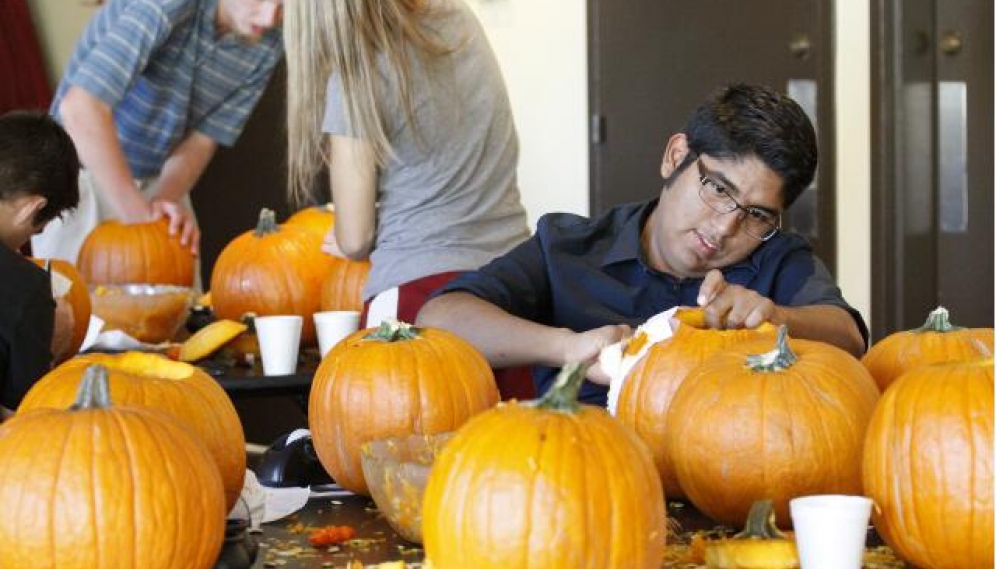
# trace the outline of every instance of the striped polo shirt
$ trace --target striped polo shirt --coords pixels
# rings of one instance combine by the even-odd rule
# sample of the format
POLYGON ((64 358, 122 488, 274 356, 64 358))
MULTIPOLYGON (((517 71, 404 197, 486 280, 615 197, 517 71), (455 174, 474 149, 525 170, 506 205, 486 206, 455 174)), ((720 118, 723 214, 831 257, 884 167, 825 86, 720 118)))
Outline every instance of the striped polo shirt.
POLYGON ((172 150, 194 129, 222 145, 231 146, 238 137, 282 54, 283 48, 279 29, 269 30, 257 44, 248 44, 229 33, 219 37, 215 26, 218 0, 111 0, 95 14, 78 42, 49 111, 58 119, 58 106, 70 86, 76 85, 97 97, 112 109, 120 141, 133 176, 142 178, 157 176, 172 150))

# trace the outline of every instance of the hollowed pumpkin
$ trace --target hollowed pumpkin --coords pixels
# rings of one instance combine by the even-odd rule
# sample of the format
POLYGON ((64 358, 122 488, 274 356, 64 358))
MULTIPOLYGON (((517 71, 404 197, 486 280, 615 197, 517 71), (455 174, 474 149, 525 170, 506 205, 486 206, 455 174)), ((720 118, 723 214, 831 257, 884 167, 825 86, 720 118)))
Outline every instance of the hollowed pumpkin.
POLYGON ((58 259, 44 259, 32 258, 31 260, 36 264, 43 267, 49 262, 51 271, 56 272, 69 279, 73 283, 65 297, 72 309, 74 321, 73 333, 69 348, 66 353, 55 363, 60 363, 76 355, 81 347, 88 329, 92 308, 88 288, 84 279, 77 269, 69 262, 58 259))
POLYGON ((146 569, 207 569, 213 567, 223 543, 226 511, 222 484, 217 469, 201 443, 173 419, 151 409, 111 405, 106 375, 97 365, 86 372, 74 404, 68 409, 41 409, 20 413, 0 426, 0 534, 0 565, 13 568, 56 567, 63 569, 108 569, 131 566, 146 569))
POLYGON ((666 422, 673 396, 688 374, 709 356, 739 342, 761 338, 775 339, 776 327, 766 322, 756 329, 744 330, 727 330, 709 329, 706 324, 703 310, 697 309, 679 309, 674 315, 680 324, 672 337, 652 346, 627 376, 620 392, 616 413, 618 419, 633 428, 650 449, 667 496, 672 500, 684 497, 665 447, 666 422))
POLYGON ((473 415, 491 407, 500 400, 493 374, 484 357, 469 344, 450 332, 431 328, 415 328, 403 323, 387 321, 378 329, 361 330, 340 341, 324 358, 315 374, 309 398, 309 424, 315 448, 322 464, 341 486, 353 492, 369 495, 360 460, 360 448, 363 443, 383 438, 413 434, 433 434, 454 430, 473 415))
POLYGON ((647 448, 631 429, 613 419, 603 408, 577 404, 577 394, 585 373, 584 366, 567 366, 543 399, 526 403, 508 402, 474 417, 458 430, 434 463, 423 498, 422 529, 426 557, 436 569, 474 569, 598 567, 604 569, 658 569, 662 562, 666 538, 666 511, 661 483, 647 448))
POLYGON ((185 363, 170 360, 155 354, 130 352, 121 354, 86 354, 65 362, 44 376, 29 390, 18 409, 18 413, 39 408, 66 408, 73 402, 81 379, 91 365, 97 364, 106 368, 112 393, 117 404, 156 409, 172 417, 187 427, 203 442, 218 468, 224 485, 224 493, 228 508, 234 506, 242 489, 246 465, 245 440, 241 423, 231 401, 215 380, 198 368, 185 363))

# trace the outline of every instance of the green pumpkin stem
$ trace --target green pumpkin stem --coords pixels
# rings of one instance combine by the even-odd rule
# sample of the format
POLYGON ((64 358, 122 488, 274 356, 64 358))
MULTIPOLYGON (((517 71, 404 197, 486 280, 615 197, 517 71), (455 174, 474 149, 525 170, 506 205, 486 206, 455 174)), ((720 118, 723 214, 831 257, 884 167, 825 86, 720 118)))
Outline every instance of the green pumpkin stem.
POLYGON ((792 366, 798 359, 797 355, 792 351, 788 343, 787 326, 781 325, 778 330, 776 346, 774 350, 762 354, 750 355, 747 358, 747 365, 752 371, 763 372, 782 371, 792 366))
POLYGON ((80 385, 77 398, 69 410, 94 409, 111 407, 107 370, 103 365, 95 364, 87 367, 80 385))
POLYGON ((965 329, 963 327, 957 326, 950 323, 949 312, 943 306, 939 306, 929 314, 923 326, 912 331, 915 332, 938 332, 942 333, 965 329))
POLYGON ((257 225, 254 231, 254 236, 258 237, 262 237, 269 234, 276 233, 279 229, 278 225, 277 225, 274 211, 268 208, 261 208, 257 225))
POLYGON ((784 535, 778 529, 775 523, 775 515, 773 509, 771 500, 758 500, 753 503, 750 509, 746 523, 743 530, 734 536, 735 539, 783 539, 784 535))
POLYGON ((365 340, 371 340, 389 342, 395 342, 405 340, 412 340, 418 338, 420 333, 420 329, 410 324, 393 319, 385 319, 375 331, 364 337, 365 340))
POLYGON ((575 414, 580 408, 578 400, 578 394, 590 364, 576 362, 565 365, 561 370, 552 385, 542 397, 529 403, 536 407, 575 414))

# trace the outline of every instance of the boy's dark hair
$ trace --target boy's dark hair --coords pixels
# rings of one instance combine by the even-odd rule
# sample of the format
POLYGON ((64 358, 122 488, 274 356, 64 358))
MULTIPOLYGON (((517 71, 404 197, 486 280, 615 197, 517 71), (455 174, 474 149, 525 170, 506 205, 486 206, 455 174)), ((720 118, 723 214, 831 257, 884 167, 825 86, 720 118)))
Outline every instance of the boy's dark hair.
POLYGON ((64 211, 74 209, 79 201, 78 177, 80 164, 74 143, 61 125, 45 113, 30 111, 13 111, 0 116, 0 201, 27 194, 44 196, 47 200, 46 205, 37 213, 34 221, 36 225, 41 225, 60 215, 64 211))
POLYGON ((813 125, 801 107, 792 99, 764 86, 744 84, 732 84, 716 91, 697 109, 683 130, 692 151, 680 165, 679 171, 691 164, 697 155, 706 154, 719 158, 756 155, 783 180, 783 205, 788 208, 813 179, 818 157, 816 135, 813 125))

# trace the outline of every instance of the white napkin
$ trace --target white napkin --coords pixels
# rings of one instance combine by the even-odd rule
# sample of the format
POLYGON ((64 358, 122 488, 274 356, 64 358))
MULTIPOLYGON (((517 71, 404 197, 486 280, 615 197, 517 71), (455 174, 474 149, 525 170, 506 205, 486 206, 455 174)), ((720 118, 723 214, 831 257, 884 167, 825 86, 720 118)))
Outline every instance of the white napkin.
POLYGON ((619 396, 628 373, 653 345, 669 338, 673 335, 672 318, 679 307, 674 307, 651 317, 634 331, 633 335, 628 338, 604 348, 599 355, 599 362, 603 370, 609 375, 611 379, 607 398, 607 408, 610 414, 615 415, 619 396), (633 341, 643 341, 642 345, 633 353, 625 354, 627 346, 633 341))
POLYGON ((99 333, 93 343, 90 347, 101 350, 116 351, 135 351, 158 352, 164 351, 174 344, 168 341, 157 344, 152 344, 139 341, 122 330, 106 330, 99 333))
POLYGON ((243 487, 239 500, 229 514, 229 518, 245 516, 248 509, 249 524, 249 530, 259 530, 261 524, 281 519, 298 511, 305 506, 310 496, 310 488, 304 487, 272 488, 261 485, 252 470, 246 470, 243 487))

